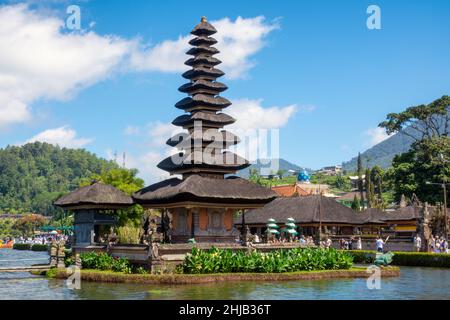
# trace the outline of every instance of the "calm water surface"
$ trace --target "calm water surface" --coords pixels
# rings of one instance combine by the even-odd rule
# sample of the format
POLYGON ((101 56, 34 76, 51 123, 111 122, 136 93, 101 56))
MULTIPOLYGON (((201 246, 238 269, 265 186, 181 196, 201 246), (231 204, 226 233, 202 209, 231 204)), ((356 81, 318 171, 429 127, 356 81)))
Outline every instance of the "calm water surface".
MULTIPOLYGON (((175 286, 159 285, 113 284, 81 282, 81 290, 71 290, 67 288, 64 281, 49 279, 24 273, 0 273, 0 299, 146 299, 292 299, 296 300, 307 299, 444 299, 450 299, 450 269, 401 267, 401 277, 381 279, 381 290, 368 290, 366 284, 366 279, 321 280, 307 281, 271 282, 232 282, 196 285, 179 285, 175 286)), ((0 267, 11 266, 28 265, 47 262, 49 256, 45 253, 0 249, 0 267)))

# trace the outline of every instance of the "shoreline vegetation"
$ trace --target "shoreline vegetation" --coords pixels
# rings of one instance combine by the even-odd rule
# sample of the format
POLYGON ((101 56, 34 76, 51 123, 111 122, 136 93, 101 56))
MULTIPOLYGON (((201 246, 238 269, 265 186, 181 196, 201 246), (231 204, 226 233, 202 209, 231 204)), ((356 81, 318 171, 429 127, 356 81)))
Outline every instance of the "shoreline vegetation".
MULTIPOLYGON (((338 279, 355 278, 366 278, 371 274, 367 272, 366 267, 353 267, 347 270, 332 270, 306 271, 279 273, 231 273, 209 274, 130 274, 122 272, 118 272, 86 269, 80 271, 81 280, 92 282, 119 283, 154 284, 200 284, 217 282, 240 281, 285 281, 308 280, 338 279)), ((53 269, 46 273, 48 278, 67 279, 71 274, 64 269, 53 269)), ((396 277, 400 276, 400 268, 396 267, 385 267, 380 269, 382 277, 396 277)))
MULTIPOLYGON (((430 267, 445 268, 450 268, 450 254, 440 253, 416 252, 409 252, 393 251, 394 256, 391 265, 402 266, 430 267)), ((346 251, 353 257, 353 263, 371 263, 373 262, 377 252, 368 250, 350 250, 346 251)))

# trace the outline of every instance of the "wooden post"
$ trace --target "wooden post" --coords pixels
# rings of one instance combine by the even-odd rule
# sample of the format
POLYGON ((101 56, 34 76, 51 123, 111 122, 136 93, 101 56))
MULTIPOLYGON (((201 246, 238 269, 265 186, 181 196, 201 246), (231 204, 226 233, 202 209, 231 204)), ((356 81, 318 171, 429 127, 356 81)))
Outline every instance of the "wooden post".
POLYGON ((188 217, 190 213, 191 215, 191 238, 193 239, 195 236, 195 227, 194 214, 190 208, 187 209, 188 217))
POLYGON ((245 214, 245 210, 243 210, 242 217, 241 229, 241 233, 242 239, 246 239, 246 231, 245 214))

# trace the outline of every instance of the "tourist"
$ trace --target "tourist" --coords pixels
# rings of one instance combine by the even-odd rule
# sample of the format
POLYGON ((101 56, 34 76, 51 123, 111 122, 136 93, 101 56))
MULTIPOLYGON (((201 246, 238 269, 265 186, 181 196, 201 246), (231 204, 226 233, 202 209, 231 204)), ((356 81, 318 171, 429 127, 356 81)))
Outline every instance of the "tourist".
POLYGON ((353 250, 353 245, 354 239, 355 238, 351 237, 348 243, 348 250, 353 250))
POLYGON ((448 253, 448 241, 444 239, 443 242, 443 246, 442 244, 443 248, 443 253, 449 254, 448 253))
POLYGON ((376 241, 376 245, 377 251, 382 253, 384 252, 383 247, 385 243, 382 239, 381 237, 382 236, 378 237, 376 241))
POLYGON ((361 237, 358 237, 357 243, 356 246, 357 250, 362 250, 362 242, 361 237))
POLYGON ((345 249, 345 241, 342 237, 339 241, 340 249, 343 250, 345 249))
POLYGON ((332 240, 328 237, 326 241, 326 248, 330 248, 332 245, 332 240))
POLYGON ((415 250, 416 252, 420 252, 422 244, 422 241, 418 233, 414 239, 415 250))
POLYGON ((260 241, 258 234, 255 234, 254 237, 253 241, 254 239, 254 243, 259 243, 260 241))
POLYGON ((431 235, 431 237, 429 241, 428 252, 434 252, 435 246, 435 239, 433 235, 431 235))

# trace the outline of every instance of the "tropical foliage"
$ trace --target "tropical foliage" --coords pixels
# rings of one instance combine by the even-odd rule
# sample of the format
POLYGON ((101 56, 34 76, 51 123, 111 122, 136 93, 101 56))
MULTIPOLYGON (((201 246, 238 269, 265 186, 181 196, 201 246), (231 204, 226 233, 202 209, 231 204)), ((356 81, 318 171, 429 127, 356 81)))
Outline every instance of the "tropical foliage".
POLYGON ((326 270, 349 269, 352 265, 353 258, 348 253, 331 249, 323 249, 299 248, 287 250, 279 250, 266 253, 255 251, 248 253, 241 251, 222 250, 214 247, 208 250, 202 250, 193 248, 191 253, 187 255, 181 267, 183 272, 189 274, 230 273, 274 273, 304 271, 321 270, 326 270))
POLYGON ((132 267, 130 263, 127 259, 121 258, 115 258, 105 253, 88 252, 86 253, 81 253, 80 256, 82 268, 89 269, 106 270, 110 270, 116 272, 132 273, 132 267))
POLYGON ((133 225, 126 225, 117 228, 117 235, 119 239, 119 243, 126 244, 139 244, 140 242, 140 238, 142 230, 142 228, 141 227, 137 227, 133 225))
POLYGON ((22 235, 26 237, 28 236, 32 236, 37 229, 42 226, 46 223, 46 220, 44 216, 35 214, 27 214, 22 217, 16 220, 14 225, 14 229, 18 230, 21 234, 22 235))
MULTIPOLYGON (((144 187, 144 180, 137 178, 138 170, 134 169, 117 168, 106 171, 104 171, 99 174, 95 174, 87 178, 82 180, 80 186, 88 185, 94 180, 100 181, 106 184, 109 184, 130 195, 144 187)), ((143 207, 139 205, 133 205, 129 209, 119 210, 114 214, 117 214, 119 220, 118 223, 121 226, 140 227, 142 217, 144 213, 143 207)))
MULTIPOLYGON (((419 252, 393 252, 394 254, 393 258, 392 265, 405 266, 412 266, 433 267, 450 268, 450 255, 446 254, 435 253, 419 252)), ((349 250, 348 253, 353 256, 355 263, 363 263, 370 264, 374 262, 377 253, 375 251, 365 250, 349 250)))
POLYGON ((4 149, 0 149, 0 212, 13 213, 21 213, 30 212, 48 215, 60 214, 63 212, 52 205, 55 200, 62 195, 77 188, 84 178, 118 167, 116 163, 98 158, 97 156, 84 150, 78 150, 62 148, 45 143, 36 142, 20 146, 9 146, 4 149))

